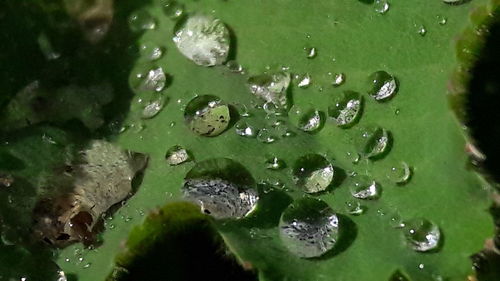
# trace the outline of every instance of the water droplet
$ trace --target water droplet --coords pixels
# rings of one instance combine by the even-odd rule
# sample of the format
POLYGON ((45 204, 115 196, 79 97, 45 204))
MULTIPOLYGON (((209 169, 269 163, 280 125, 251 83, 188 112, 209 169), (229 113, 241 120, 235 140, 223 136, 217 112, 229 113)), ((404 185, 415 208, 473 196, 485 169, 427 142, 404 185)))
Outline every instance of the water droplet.
POLYGON ((295 163, 293 169, 294 182, 306 193, 315 193, 325 191, 329 187, 333 180, 334 174, 334 169, 331 163, 324 157, 318 154, 308 154, 299 158, 295 163))
POLYGON ((457 5, 462 4, 468 1, 469 0, 443 0, 444 3, 452 5, 457 5))
POLYGON ((236 73, 240 73, 243 72, 243 68, 238 62, 234 60, 231 60, 226 63, 226 67, 230 70, 229 71, 236 73))
POLYGON ((83 268, 86 269, 90 267, 91 265, 91 263, 88 263, 84 265, 83 268))
POLYGON ((398 164, 391 167, 387 176, 389 180, 399 185, 402 185, 406 183, 410 180, 412 173, 410 166, 407 163, 403 161, 398 163, 398 164))
POLYGON ((419 269, 424 269, 425 267, 426 266, 422 263, 421 262, 418 266, 419 269))
POLYGON ((336 87, 340 86, 341 85, 345 82, 345 74, 343 73, 337 73, 336 75, 335 73, 334 79, 332 83, 333 86, 336 87))
POLYGON ((174 20, 177 19, 179 19, 184 13, 184 6, 176 1, 166 1, 163 5, 163 11, 166 16, 174 20))
POLYGON ((148 30, 155 29, 156 25, 156 22, 154 18, 145 10, 139 10, 134 12, 129 16, 128 20, 129 26, 132 31, 137 32, 144 30, 148 30))
POLYGON ((365 207, 361 205, 358 201, 348 201, 344 203, 346 204, 346 212, 352 215, 360 215, 364 213, 365 211, 365 207))
POLYGON ((236 123, 235 128, 236 133, 241 136, 250 138, 254 138, 257 136, 258 130, 254 127, 248 124, 247 122, 243 121, 238 121, 240 122, 236 123))
POLYGON ((405 226, 405 224, 401 217, 397 214, 396 214, 392 216, 391 215, 390 222, 390 226, 394 228, 404 228, 405 226))
POLYGON ((222 65, 226 60, 229 52, 230 42, 229 32, 225 25, 218 19, 208 16, 197 14, 187 18, 187 20, 176 31, 173 40, 180 52, 186 57, 198 65, 207 66, 222 65))
POLYGON ((421 25, 416 25, 417 32, 421 37, 422 35, 422 37, 426 35, 427 31, 427 30, 424 25, 419 24, 421 25))
POLYGON ((321 130, 324 124, 324 116, 323 112, 321 112, 313 108, 305 109, 307 110, 302 110, 295 106, 291 110, 289 114, 290 121, 299 129, 305 132, 312 133, 316 133, 321 130))
POLYGON ((382 128, 378 127, 369 127, 361 129, 357 133, 357 137, 354 141, 357 143, 358 151, 363 157, 374 159, 378 159, 384 157, 389 150, 391 142, 390 133, 386 130, 382 128))
POLYGON ((439 16, 436 16, 438 24, 441 25, 445 25, 447 22, 447 18, 441 15, 437 15, 439 16))
POLYGON ((248 80, 248 85, 250 90, 253 94, 267 102, 270 102, 281 108, 286 108, 287 104, 287 90, 289 86, 291 79, 290 74, 283 72, 279 72, 272 74, 264 74, 251 77, 248 80))
POLYGON ((233 105, 236 109, 241 117, 250 117, 251 115, 251 114, 248 109, 246 105, 244 104, 238 103, 233 104, 233 105))
POLYGON ((308 88, 311 83, 311 76, 307 73, 303 75, 298 77, 299 82, 297 84, 299 88, 308 88))
POLYGON ((181 164, 190 161, 191 159, 189 152, 184 148, 182 146, 176 145, 168 149, 165 156, 168 164, 172 166, 181 164))
POLYGON ((405 222, 404 233, 408 244, 414 251, 424 252, 436 249, 439 245, 440 235, 441 237, 440 231, 438 226, 426 219, 421 218, 417 218, 405 222))
POLYGON ((389 281, 410 281, 409 278, 400 271, 398 270, 396 270, 391 276, 389 279, 389 281))
POLYGON ((311 59, 316 57, 317 56, 317 52, 316 48, 312 47, 308 47, 310 48, 304 48, 305 52, 306 52, 307 58, 311 59))
POLYGON ((158 92, 163 90, 166 84, 166 76, 162 68, 163 67, 158 67, 145 71, 147 72, 140 72, 135 75, 133 83, 135 84, 135 88, 139 90, 148 91, 154 91, 158 92))
POLYGON ((209 136, 211 137, 219 135, 228 127, 230 119, 230 114, 229 107, 216 96, 207 95, 203 95, 194 98, 189 102, 185 109, 184 117, 191 130, 197 134, 203 136, 209 136))
POLYGON ((266 164, 266 168, 272 170, 280 170, 286 167, 286 163, 283 160, 276 157, 271 157, 267 159, 265 163, 266 164))
POLYGON ((359 199, 376 199, 380 196, 381 190, 378 184, 372 179, 367 176, 361 175, 355 175, 357 176, 349 177, 346 181, 349 188, 352 196, 359 199))
POLYGON ((347 152, 346 155, 349 160, 354 164, 360 163, 359 162, 361 157, 360 156, 357 152, 347 152))
POLYGON ((257 135, 257 140, 261 141, 260 142, 268 144, 273 143, 277 140, 276 136, 268 129, 266 128, 262 128, 257 135))
POLYGON ((158 59, 162 57, 163 53, 163 52, 162 48, 150 42, 146 42, 146 43, 141 44, 139 48, 140 56, 146 60, 153 61, 158 59))
POLYGON ((359 93, 352 91, 344 91, 341 96, 336 98, 333 105, 328 108, 328 115, 336 122, 337 126, 344 127, 349 127, 355 124, 359 119, 361 115, 362 109, 362 104, 363 100, 359 93))
POLYGON ((218 219, 229 218, 239 218, 244 217, 251 213, 255 208, 259 198, 257 192, 253 187, 255 183, 249 172, 240 164, 233 160, 225 158, 216 158, 200 162, 187 174, 183 190, 184 197, 198 204, 203 212, 212 216, 218 219))
POLYGON ((395 95, 398 89, 396 78, 385 71, 376 71, 369 76, 369 87, 368 94, 378 101, 381 101, 389 99, 395 95))
POLYGON ((145 105, 142 111, 141 118, 144 119, 149 119, 154 117, 163 109, 165 104, 167 100, 161 93, 155 93, 155 94, 151 100, 145 105))
POLYGON ((267 102, 263 104, 262 109, 267 113, 266 118, 266 119, 270 119, 270 116, 272 116, 272 118, 277 118, 277 112, 279 112, 278 108, 274 103, 270 102, 267 102))
POLYGON ((390 6, 387 0, 375 0, 374 6, 374 10, 378 13, 380 14, 384 14, 388 11, 389 11, 390 6))
POLYGON ((333 248, 337 241, 339 236, 339 220, 335 212, 322 200, 305 197, 297 200, 286 208, 281 217, 279 225, 281 240, 290 252, 302 258, 308 258, 321 256, 333 248))

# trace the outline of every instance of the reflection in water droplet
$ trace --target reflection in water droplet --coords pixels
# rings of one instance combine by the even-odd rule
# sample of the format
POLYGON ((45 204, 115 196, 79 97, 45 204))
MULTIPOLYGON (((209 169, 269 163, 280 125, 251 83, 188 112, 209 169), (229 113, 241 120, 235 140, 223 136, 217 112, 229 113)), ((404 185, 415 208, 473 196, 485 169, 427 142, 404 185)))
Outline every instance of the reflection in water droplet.
POLYGON ((388 281, 410 281, 406 275, 404 275, 401 271, 397 270, 391 275, 391 276, 388 281))
POLYGON ((324 114, 321 112, 313 108, 305 109, 307 110, 302 110, 295 106, 291 110, 289 114, 290 121, 299 129, 305 132, 312 133, 316 133, 322 129, 324 122, 324 114))
POLYGON ((166 16, 174 20, 180 18, 184 13, 184 6, 181 4, 177 2, 172 0, 173 1, 166 1, 163 5, 163 11, 166 16))
POLYGON ((240 136, 251 138, 255 138, 257 135, 258 130, 254 127, 248 124, 247 122, 241 120, 235 124, 235 132, 240 136))
POLYGON ((405 162, 403 161, 398 163, 398 164, 391 167, 389 172, 387 176, 389 180, 390 180, 395 183, 401 185, 406 183, 410 180, 411 176, 412 175, 410 166, 405 162))
POLYGON ((148 102, 144 107, 142 111, 141 118, 144 119, 149 119, 154 117, 155 116, 163 109, 167 99, 160 93, 155 93, 151 101, 148 102))
POLYGON ((270 143, 274 143, 277 139, 277 138, 269 129, 265 128, 262 128, 257 135, 257 140, 263 143, 270 144, 270 143))
POLYGON ((349 188, 352 196, 359 199, 377 199, 380 195, 381 191, 379 185, 372 179, 366 176, 362 175, 355 175, 357 176, 349 177, 346 181, 349 188))
POLYGON ((230 42, 229 32, 225 25, 218 19, 208 16, 197 14, 189 17, 176 31, 173 40, 180 52, 186 57, 198 65, 207 66, 222 65, 226 60, 229 52, 230 42))
POLYGON ((341 96, 335 99, 333 105, 329 106, 328 111, 328 115, 336 122, 337 126, 344 127, 348 127, 353 125, 360 118, 362 109, 362 97, 357 92, 349 91, 344 91, 341 96))
POLYGON ((341 85, 345 82, 345 74, 343 73, 337 73, 336 75, 335 73, 334 79, 332 83, 333 86, 336 87, 340 86, 341 85))
POLYGON ((272 170, 280 170, 286 167, 286 165, 284 161, 283 160, 276 157, 271 157, 266 160, 266 168, 272 170))
POLYGON ((305 52, 306 52, 307 58, 311 59, 316 57, 317 56, 317 52, 316 48, 312 47, 308 48, 304 48, 305 52))
POLYGON ((167 162, 170 166, 173 166, 181 164, 187 162, 191 160, 191 158, 187 150, 181 146, 177 145, 175 145, 167 150, 165 158, 166 158, 167 162))
POLYGON ((67 278, 64 272, 65 271, 60 270, 59 272, 58 270, 58 277, 57 281, 67 281, 67 278))
POLYGON ((390 135, 388 131, 382 128, 378 127, 368 127, 362 129, 358 131, 355 141, 357 143, 358 151, 361 155, 367 158, 377 159, 383 157, 388 151, 391 142, 390 139, 390 135))
POLYGON ((289 86, 291 79, 290 74, 282 72, 271 74, 264 74, 251 77, 248 80, 248 85, 250 90, 253 94, 267 102, 270 102, 277 106, 284 109, 287 105, 287 90, 289 86))
POLYGON ((404 234, 406 238, 408 244, 414 251, 424 252, 432 250, 438 247, 441 234, 438 226, 426 219, 421 218, 417 218, 405 222, 404 234))
POLYGON ((229 218, 240 218, 249 215, 256 207, 259 198, 257 192, 253 187, 254 183, 253 179, 247 170, 240 164, 235 161, 224 158, 217 158, 204 161, 199 163, 187 174, 183 190, 184 197, 200 205, 202 211, 218 219, 229 218))
POLYGON ((384 14, 388 11, 389 11, 390 6, 387 0, 375 0, 374 6, 374 10, 378 13, 380 14, 384 14))
POLYGON ((294 182, 306 193, 315 193, 325 191, 333 181, 334 173, 334 169, 331 163, 324 157, 318 154, 308 154, 299 158, 295 163, 293 169, 294 182))
POLYGON ((369 87, 368 94, 378 101, 381 101, 389 99, 395 95, 398 89, 396 78, 388 73, 384 71, 376 71, 369 76, 369 87))
POLYGON ((311 198, 302 198, 294 202, 286 208, 281 217, 279 225, 281 239, 289 251, 299 257, 304 258, 318 257, 324 254, 333 248, 337 241, 339 236, 339 220, 335 212, 322 200, 311 198))
POLYGON ((361 205, 358 201, 348 201, 344 203, 346 204, 346 212, 352 215, 360 215, 364 213, 365 211, 365 207, 361 205))
POLYGON ((469 0, 443 0, 443 2, 451 5, 457 5, 462 4, 468 1, 469 0))
POLYGON ((307 88, 311 83, 311 76, 307 73, 303 75, 298 77, 298 84, 297 84, 299 88, 307 88))
POLYGON ((150 42, 146 42, 146 43, 141 44, 139 48, 140 56, 146 60, 153 61, 159 59, 163 55, 163 51, 162 48, 150 42))
POLYGON ((201 136, 216 136, 221 134, 228 127, 230 119, 230 114, 229 107, 216 96, 207 95, 204 95, 193 98, 186 107, 184 115, 186 121, 192 131, 201 136))
POLYGON ((241 73, 243 72, 243 68, 238 62, 234 60, 229 60, 231 61, 226 62, 226 66, 229 70, 230 71, 236 73, 241 73))
POLYGON ((129 26, 132 31, 136 32, 144 30, 150 30, 155 28, 156 27, 156 23, 154 18, 145 10, 139 10, 134 12, 129 16, 128 20, 129 26))
POLYGON ((142 72, 137 73, 135 76, 136 81, 133 82, 136 84, 136 89, 144 91, 154 91, 158 92, 163 90, 166 84, 166 76, 161 66, 156 68, 151 69, 144 73, 142 72))

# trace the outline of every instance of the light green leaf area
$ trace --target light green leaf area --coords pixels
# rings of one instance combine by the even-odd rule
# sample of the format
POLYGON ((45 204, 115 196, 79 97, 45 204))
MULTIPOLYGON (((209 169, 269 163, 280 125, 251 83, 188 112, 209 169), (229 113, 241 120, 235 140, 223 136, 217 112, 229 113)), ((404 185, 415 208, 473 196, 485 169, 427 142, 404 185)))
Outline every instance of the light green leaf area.
MULTIPOLYGON (((128 149, 149 154, 151 159, 142 184, 137 192, 111 219, 106 220, 103 245, 93 250, 80 252, 81 246, 77 245, 62 250, 58 263, 66 273, 77 273, 79 281, 102 280, 111 271, 115 254, 120 251, 130 229, 142 222, 143 214, 169 202, 179 200, 184 176, 196 163, 192 162, 170 167, 164 159, 167 149, 180 144, 192 153, 196 162, 217 157, 231 158, 243 164, 251 173, 257 182, 279 180, 285 184, 285 190, 261 194, 261 201, 255 214, 239 221, 225 221, 216 224, 229 248, 238 259, 258 270, 261 280, 334 280, 357 281, 386 280, 398 269, 413 280, 432 280, 441 276, 447 280, 465 280, 472 271, 469 256, 482 248, 484 239, 492 234, 491 218, 487 212, 488 200, 486 186, 473 171, 467 168, 464 133, 449 108, 446 97, 447 80, 455 64, 454 38, 468 25, 469 12, 487 1, 477 0, 455 6, 445 4, 441 1, 391 1, 389 11, 383 15, 376 12, 373 5, 351 0, 321 0, 309 1, 275 0, 205 0, 184 2, 188 13, 201 12, 221 19, 233 32, 231 51, 245 70, 245 75, 230 72, 225 66, 201 67, 183 57, 172 42, 174 22, 164 15, 158 3, 146 7, 157 21, 157 29, 145 31, 140 40, 166 47, 166 54, 150 66, 161 66, 171 78, 171 84, 163 91, 170 101, 156 117, 145 121, 136 118, 142 110, 139 98, 147 100, 148 94, 136 93, 127 122, 134 125, 115 140, 128 149), (296 135, 265 144, 254 138, 247 138, 236 135, 234 125, 217 137, 201 137, 192 132, 184 119, 184 107, 195 95, 216 95, 228 104, 244 104, 249 108, 259 100, 251 94, 246 85, 247 76, 280 70, 283 65, 293 74, 310 74, 313 82, 306 90, 291 84, 292 103, 299 108, 315 108, 326 113, 333 98, 350 89, 364 94, 364 109, 359 123, 348 129, 340 129, 329 119, 318 134, 308 134, 295 129, 296 135), (347 187, 341 183, 327 192, 315 196, 325 201, 338 213, 349 217, 350 227, 340 245, 321 258, 301 259, 288 252, 278 237, 279 214, 291 199, 304 195, 292 182, 291 168, 295 160, 306 153, 318 153, 326 156, 336 167, 370 176, 380 183, 383 190, 379 200, 361 202, 368 210, 360 216, 349 216, 345 209, 346 201, 353 200, 347 187), (409 248, 404 241, 402 231, 391 227, 391 218, 397 215, 404 219, 424 217, 439 225, 443 235, 442 248, 432 253, 418 253, 409 248), (376 161, 362 160, 356 165, 352 160, 355 149, 352 138, 360 126, 378 125, 391 132, 393 139, 391 150, 385 158, 376 161), (381 103, 366 95, 366 85, 369 74, 382 69, 396 76, 399 82, 399 90, 392 100, 381 103), (398 186, 387 179, 390 167, 403 160, 412 167, 413 175, 406 185, 398 186), (287 162, 287 168, 279 171, 266 170, 265 161, 270 156, 275 156, 287 162), (336 88, 331 85, 335 73, 345 73, 346 83, 336 88), (304 48, 317 48, 317 57, 308 59, 304 48), (418 31, 423 27, 427 30, 423 37, 418 31), (440 24, 442 17, 448 19, 445 25, 440 24), (142 122, 145 129, 137 129, 142 122)), ((262 110, 255 110, 248 120, 261 129, 265 123, 262 110)))

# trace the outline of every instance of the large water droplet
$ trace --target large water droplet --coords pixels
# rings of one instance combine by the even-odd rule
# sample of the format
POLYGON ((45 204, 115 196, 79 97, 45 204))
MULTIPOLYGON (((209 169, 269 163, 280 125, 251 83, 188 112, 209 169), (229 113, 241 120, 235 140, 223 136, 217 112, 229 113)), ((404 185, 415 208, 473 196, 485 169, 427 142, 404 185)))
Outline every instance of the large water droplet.
POLYGON ((351 91, 345 91, 342 95, 334 100, 334 104, 328 108, 328 113, 329 117, 333 118, 336 124, 341 127, 348 127, 353 125, 357 122, 361 115, 362 109, 362 98, 359 93, 351 91))
POLYGON ((266 163, 266 168, 272 170, 280 170, 286 167, 286 165, 284 161, 283 160, 276 157, 271 157, 267 159, 265 165, 266 163))
POLYGON ((202 211, 218 219, 229 218, 240 218, 249 215, 255 208, 259 198, 257 192, 254 188, 255 183, 249 172, 240 164, 234 160, 223 158, 217 158, 200 162, 187 174, 183 190, 184 197, 200 205, 202 211))
POLYGON ((361 129, 357 133, 357 137, 355 140, 358 148, 358 152, 363 156, 367 158, 377 159, 385 156, 388 151, 391 144, 390 133, 386 130, 382 128, 378 127, 369 127, 361 129))
POLYGON ((156 44, 149 42, 147 42, 140 45, 139 50, 141 58, 145 59, 146 60, 153 61, 159 59, 163 55, 163 51, 161 47, 156 45, 156 44))
POLYGON ((164 94, 159 93, 155 93, 155 94, 152 98, 144 107, 142 111, 141 118, 144 119, 148 119, 152 118, 158 114, 164 107, 165 104, 167 100, 168 99, 162 95, 164 94))
POLYGON ((186 149, 181 146, 177 145, 176 145, 171 147, 171 148, 167 150, 165 158, 166 158, 168 164, 172 166, 178 165, 187 162, 191 160, 191 157, 189 153, 186 149))
POLYGON ((166 1, 163 5, 163 11, 166 16, 174 20, 180 18, 184 13, 184 6, 176 1, 172 0, 173 1, 166 1))
POLYGON ((194 98, 186 105, 184 116, 186 121, 192 131, 201 136, 216 136, 221 134, 228 127, 230 119, 230 114, 229 107, 216 96, 207 95, 203 95, 194 98))
POLYGON ((281 239, 288 250, 299 257, 308 258, 321 256, 333 248, 337 241, 339 236, 339 220, 335 212, 322 200, 305 197, 297 200, 285 209, 281 217, 279 225, 281 239))
POLYGON ((376 199, 380 196, 381 190, 378 184, 372 179, 367 176, 361 175, 357 175, 355 176, 349 177, 346 181, 349 188, 352 196, 359 199, 376 199))
POLYGON ((406 183, 410 180, 411 176, 412 175, 410 166, 406 163, 407 162, 402 161, 391 167, 388 174, 387 175, 388 179, 395 183, 399 185, 402 185, 406 183))
POLYGON ((225 25, 218 19, 208 16, 197 14, 187 18, 187 19, 176 31, 173 40, 180 52, 186 57, 198 65, 205 66, 211 66, 223 64, 226 60, 229 52, 230 42, 229 32, 225 25))
POLYGON ((293 169, 294 182, 306 193, 315 193, 325 191, 329 187, 333 180, 334 176, 334 169, 331 163, 324 157, 318 154, 308 154, 299 158, 295 163, 293 169))
POLYGON ((406 275, 404 275, 401 271, 397 270, 391 275, 391 276, 388 281, 410 281, 406 275))
POLYGON ((405 222, 404 234, 406 238, 408 244, 414 251, 424 252, 436 249, 439 245, 439 242, 441 234, 438 226, 430 221, 426 219, 421 218, 417 218, 405 222))
POLYGON ((368 94, 378 101, 381 101, 389 99, 395 95, 398 89, 396 78, 385 71, 376 71, 369 76, 369 87, 368 94))
POLYGON ((390 6, 387 0, 375 0, 374 6, 374 10, 378 13, 380 14, 384 14, 389 11, 390 6))
POLYGON ((253 94, 267 102, 270 102, 277 106, 281 108, 286 108, 287 104, 287 90, 289 86, 291 79, 290 74, 283 72, 280 72, 272 74, 264 74, 251 77, 248 80, 248 85, 250 90, 253 94))
POLYGON ((289 115, 290 121, 299 129, 305 132, 312 133, 316 133, 321 130, 324 124, 324 113, 317 110, 313 108, 310 108, 303 110, 295 106, 291 108, 289 115))
POLYGON ((144 30, 150 30, 155 28, 156 27, 156 23, 154 18, 145 10, 139 10, 134 12, 129 16, 128 20, 129 26, 132 31, 136 32, 144 30))
POLYGON ((258 134, 258 130, 253 126, 244 121, 240 120, 240 121, 236 123, 235 128, 236 133, 240 136, 251 138, 255 138, 257 135, 258 134))

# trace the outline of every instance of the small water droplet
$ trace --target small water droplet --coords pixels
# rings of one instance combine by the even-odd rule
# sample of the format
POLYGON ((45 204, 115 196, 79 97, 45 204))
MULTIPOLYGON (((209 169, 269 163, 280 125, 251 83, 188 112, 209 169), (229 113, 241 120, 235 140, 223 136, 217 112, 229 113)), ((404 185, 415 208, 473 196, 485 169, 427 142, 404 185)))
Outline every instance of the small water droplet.
POLYGON ((426 35, 427 31, 427 30, 424 25, 418 24, 420 25, 415 25, 416 27, 417 32, 420 36, 424 37, 426 35))
POLYGON ((146 60, 153 61, 157 60, 162 57, 163 53, 163 52, 162 48, 150 42, 146 42, 146 43, 141 44, 139 48, 140 56, 146 60))
POLYGON ((173 146, 167 150, 165 158, 166 158, 168 164, 172 166, 181 164, 189 161, 192 160, 187 150, 181 146, 177 145, 173 146))
POLYGON ((337 126, 342 127, 349 127, 355 124, 359 119, 361 115, 362 109, 362 104, 363 100, 359 93, 352 91, 344 91, 341 96, 337 97, 334 101, 333 105, 329 106, 328 111, 328 116, 334 120, 337 126))
POLYGON ((360 156, 357 152, 347 152, 346 154, 348 159, 350 159, 350 161, 354 164, 360 163, 359 162, 361 157, 360 156))
POLYGON ((184 6, 176 1, 166 1, 163 5, 163 11, 166 16, 174 20, 177 19, 179 19, 184 13, 184 6))
POLYGON ((267 102, 263 104, 262 109, 267 113, 266 117, 268 120, 270 115, 271 116, 274 118, 276 118, 277 112, 279 111, 277 106, 273 103, 271 102, 267 102))
POLYGON ((226 60, 229 52, 230 42, 229 32, 225 25, 218 19, 212 17, 199 14, 192 15, 176 30, 173 40, 180 52, 186 57, 198 65, 207 66, 222 65, 226 60))
POLYGON ((235 128, 236 134, 239 134, 237 135, 250 138, 254 138, 257 136, 258 132, 258 130, 254 127, 248 124, 247 122, 241 120, 236 123, 235 128))
POLYGON ((409 181, 412 175, 412 171, 410 167, 406 162, 402 161, 391 167, 387 176, 389 180, 399 185, 403 185, 409 181))
POLYGON ((139 31, 155 29, 156 27, 156 22, 154 18, 145 10, 139 10, 134 12, 129 16, 128 21, 130 29, 135 32, 139 32, 139 31))
POLYGON ((311 83, 311 76, 307 73, 298 77, 298 82, 297 86, 300 88, 308 88, 311 83))
POLYGON ((254 188, 254 180, 248 171, 240 164, 233 160, 225 158, 216 158, 200 162, 188 172, 183 189, 183 193, 184 197, 199 205, 202 211, 218 219, 229 218, 239 218, 244 217, 251 213, 256 207, 259 198, 257 192, 254 188))
POLYGON ((247 106, 244 104, 238 103, 233 104, 233 106, 234 106, 241 117, 250 117, 251 115, 250 111, 249 111, 247 106))
POLYGON ((396 270, 391 276, 388 281, 410 281, 409 278, 400 271, 398 270, 396 270))
POLYGON ((390 219, 390 226, 393 228, 404 228, 405 226, 405 224, 401 217, 397 214, 393 215, 392 215, 390 219))
POLYGON ((307 58, 311 59, 316 57, 317 55, 317 49, 314 47, 307 47, 309 48, 304 48, 305 52, 306 52, 307 58))
POLYGON ((372 179, 367 176, 361 175, 355 175, 357 176, 349 177, 346 181, 349 188, 352 196, 359 199, 376 199, 380 197, 381 190, 379 185, 372 179))
POLYGON ((296 106, 293 106, 290 111, 289 114, 290 121, 299 129, 305 132, 311 133, 315 133, 319 132, 322 128, 325 120, 323 112, 320 111, 313 108, 309 108, 305 110, 300 109, 296 106))
POLYGON ((418 266, 419 269, 424 269, 425 267, 426 266, 422 263, 421 262, 418 266))
POLYGON ((271 157, 267 159, 265 163, 266 164, 266 168, 272 170, 280 170, 286 167, 286 165, 284 161, 283 160, 276 157, 271 157))
POLYGON ((334 87, 338 87, 344 83, 345 81, 345 74, 343 73, 338 73, 334 75, 334 78, 332 84, 334 87))
POLYGON ((297 200, 286 208, 281 217, 279 225, 281 239, 290 252, 302 258, 308 258, 321 256, 333 248, 338 240, 339 234, 339 220, 335 212, 323 201, 319 199, 305 197, 297 200))
POLYGON ((388 0, 375 0, 374 6, 374 10, 378 13, 380 14, 384 14, 389 11, 390 5, 387 1, 388 0))
POLYGON ((423 252, 430 251, 435 249, 439 246, 439 242, 441 234, 438 226, 426 219, 420 218, 412 219, 405 222, 404 234, 408 244, 412 249, 416 251, 423 252))
POLYGON ((277 137, 267 128, 262 128, 257 135, 257 140, 263 143, 270 144, 270 143, 274 143, 277 139, 277 137))
POLYGON ((395 77, 385 71, 376 71, 369 76, 368 94, 376 100, 381 101, 387 100, 394 96, 397 93, 398 87, 397 81, 395 77))
POLYGON ((237 61, 233 60, 228 60, 230 61, 226 62, 226 66, 229 70, 230 71, 236 73, 241 73, 243 72, 243 68, 237 61))
POLYGON ((361 205, 358 201, 348 201, 344 203, 346 204, 346 212, 352 215, 360 215, 364 213, 365 211, 365 207, 361 205))
POLYGON ((264 74, 251 77, 248 80, 248 86, 250 90, 253 94, 267 102, 271 102, 278 107, 283 108, 287 107, 287 90, 289 86, 291 79, 290 74, 283 72, 279 72, 272 74, 264 74))
POLYGON ((324 157, 318 154, 308 154, 299 158, 295 163, 293 169, 294 182, 306 193, 315 193, 325 191, 329 187, 333 180, 334 176, 334 168, 330 162, 324 157))
POLYGON ((154 91, 158 92, 163 90, 166 84, 166 76, 162 68, 163 67, 158 67, 145 71, 147 72, 140 72, 136 74, 132 83, 135 84, 135 88, 139 90, 148 91, 154 91))
POLYGON ((441 25, 445 25, 447 22, 447 18, 441 15, 437 15, 439 16, 436 16, 438 24, 441 25))
POLYGON ((90 267, 91 265, 91 263, 88 263, 84 265, 83 268, 86 269, 90 267))
POLYGON ((185 109, 184 116, 187 123, 192 131, 199 135, 212 137, 219 135, 227 129, 230 119, 230 114, 229 107, 221 100, 218 97, 210 95, 202 95, 194 98, 189 102, 185 109))
POLYGON ((162 95, 164 94, 158 93, 154 93, 153 97, 152 98, 144 107, 142 111, 141 118, 144 119, 149 119, 154 117, 163 109, 165 104, 167 100, 168 99, 162 95))
POLYGON ((394 112, 395 115, 399 115, 400 113, 400 109, 396 109, 394 112))
POLYGON ((355 141, 357 145, 359 153, 366 158, 377 159, 384 157, 388 151, 390 147, 391 143, 390 133, 386 130, 382 128, 374 126, 376 127, 368 127, 360 129, 357 133, 355 141))

